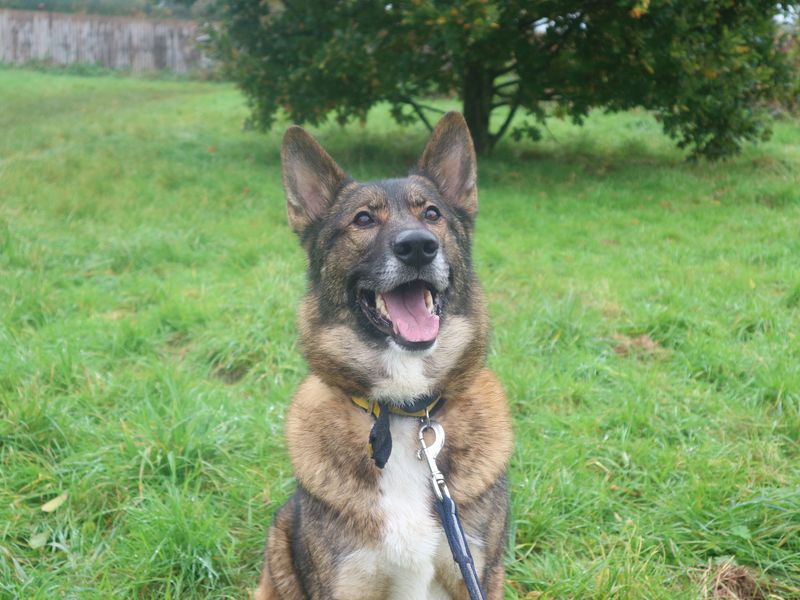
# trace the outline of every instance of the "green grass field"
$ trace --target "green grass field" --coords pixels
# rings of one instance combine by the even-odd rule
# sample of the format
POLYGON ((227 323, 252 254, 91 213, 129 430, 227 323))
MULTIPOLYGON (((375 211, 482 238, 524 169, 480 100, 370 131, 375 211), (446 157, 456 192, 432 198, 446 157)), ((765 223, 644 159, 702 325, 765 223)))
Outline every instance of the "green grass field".
MULTIPOLYGON (((229 85, 62 75, 0 69, 0 598, 242 598, 257 580, 266 527, 294 486, 282 437, 283 414, 293 390, 307 371, 298 350, 293 313, 304 288, 304 256, 286 224, 278 161, 281 127, 266 136, 240 130, 248 109, 239 93, 229 85)), ((688 164, 647 114, 593 115, 583 129, 556 120, 540 145, 505 143, 479 166, 481 211, 474 254, 494 319, 490 363, 506 385, 515 421, 516 447, 511 466, 513 540, 507 560, 507 599, 703 598, 720 565, 745 565, 775 598, 800 598, 800 124, 777 121, 773 140, 723 164, 688 164)), ((401 174, 411 165, 426 140, 423 128, 401 129, 377 110, 366 127, 327 127, 315 132, 343 166, 360 179, 401 174)))

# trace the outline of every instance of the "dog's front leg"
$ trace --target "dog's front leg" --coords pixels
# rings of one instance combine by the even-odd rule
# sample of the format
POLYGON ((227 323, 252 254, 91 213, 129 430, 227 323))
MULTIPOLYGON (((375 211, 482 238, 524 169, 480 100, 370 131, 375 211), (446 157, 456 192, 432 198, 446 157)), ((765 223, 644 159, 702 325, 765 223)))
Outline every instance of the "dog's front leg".
POLYGON ((504 595, 503 591, 504 579, 504 571, 503 564, 501 563, 493 568, 490 572, 485 583, 484 583, 487 600, 502 600, 504 595))

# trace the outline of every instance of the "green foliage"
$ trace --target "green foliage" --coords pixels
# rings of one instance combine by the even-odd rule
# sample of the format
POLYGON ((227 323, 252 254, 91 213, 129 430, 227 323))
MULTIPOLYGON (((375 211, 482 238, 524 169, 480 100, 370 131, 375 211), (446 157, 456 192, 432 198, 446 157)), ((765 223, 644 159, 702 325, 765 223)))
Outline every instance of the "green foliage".
POLYGON ((265 2, 261 0, 223 0, 221 31, 216 34, 217 50, 252 105, 254 124, 269 129, 279 109, 284 109, 293 121, 318 124, 331 114, 340 122, 366 119, 369 108, 387 100, 397 121, 431 120, 430 109, 419 100, 433 94, 458 95, 479 151, 489 151, 509 128, 518 109, 529 118, 515 129, 516 136, 536 137, 547 106, 554 106, 554 114, 580 123, 593 107, 622 111, 638 105, 656 113, 666 133, 696 154, 716 158, 736 153, 743 141, 765 140, 769 131, 760 103, 787 89, 789 74, 784 55, 776 50, 776 14, 787 9, 770 0, 684 0, 634 0, 594 3, 558 0, 466 0, 456 3, 433 0, 389 1, 377 0, 265 2))
POLYGON ((792 69, 793 78, 785 104, 796 113, 800 112, 800 22, 795 21, 783 28, 782 44, 781 49, 786 55, 792 69))
MULTIPOLYGON (((305 285, 303 253, 286 222, 279 161, 280 131, 260 137, 237 129, 248 110, 240 93, 230 85, 95 77, 0 69, 0 453, 0 599, 244 598, 257 581, 268 523, 295 486, 282 434, 285 408, 307 369, 298 351, 295 313, 305 285), (66 492, 69 497, 50 513, 41 509, 66 492)), ((512 544, 508 552, 506 599, 695 600, 703 597, 697 569, 730 557, 759 571, 776 599, 800 599, 800 200, 800 123, 786 119, 776 123, 773 140, 720 165, 688 164, 644 110, 608 115, 595 111, 580 128, 559 120, 539 145, 504 146, 479 164, 481 214, 475 239, 475 263, 489 303, 493 329, 490 363, 508 391, 516 442, 510 466, 512 544)), ((327 127, 313 132, 354 177, 365 179, 401 174, 424 146, 425 130, 395 125, 385 104, 377 107, 368 126, 327 127)))

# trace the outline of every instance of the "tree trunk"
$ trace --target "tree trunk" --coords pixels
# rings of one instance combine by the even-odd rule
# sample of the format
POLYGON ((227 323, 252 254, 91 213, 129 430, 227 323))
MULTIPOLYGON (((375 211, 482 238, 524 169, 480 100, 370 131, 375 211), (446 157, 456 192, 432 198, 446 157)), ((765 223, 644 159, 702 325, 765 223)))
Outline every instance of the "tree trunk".
POLYGON ((462 85, 463 101, 463 113, 473 139, 475 150, 478 155, 487 155, 491 150, 495 141, 490 132, 489 128, 493 97, 493 78, 486 68, 478 63, 470 63, 466 68, 462 85))

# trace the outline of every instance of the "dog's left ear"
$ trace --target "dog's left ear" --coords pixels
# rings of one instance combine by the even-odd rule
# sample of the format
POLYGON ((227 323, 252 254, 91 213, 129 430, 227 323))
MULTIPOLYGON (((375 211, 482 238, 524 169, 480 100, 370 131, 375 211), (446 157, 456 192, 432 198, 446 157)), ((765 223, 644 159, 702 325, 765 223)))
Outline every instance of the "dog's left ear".
POLYGON ((324 216, 334 199, 337 189, 346 176, 344 172, 312 136, 299 126, 292 126, 285 133, 281 150, 282 175, 287 204, 288 219, 291 227, 298 235, 302 235, 307 227, 324 216))
POLYGON ((472 217, 477 213, 476 160, 472 139, 463 116, 457 112, 449 112, 443 116, 436 126, 424 150, 418 166, 419 170, 436 183, 440 193, 446 201, 464 210, 472 217))

